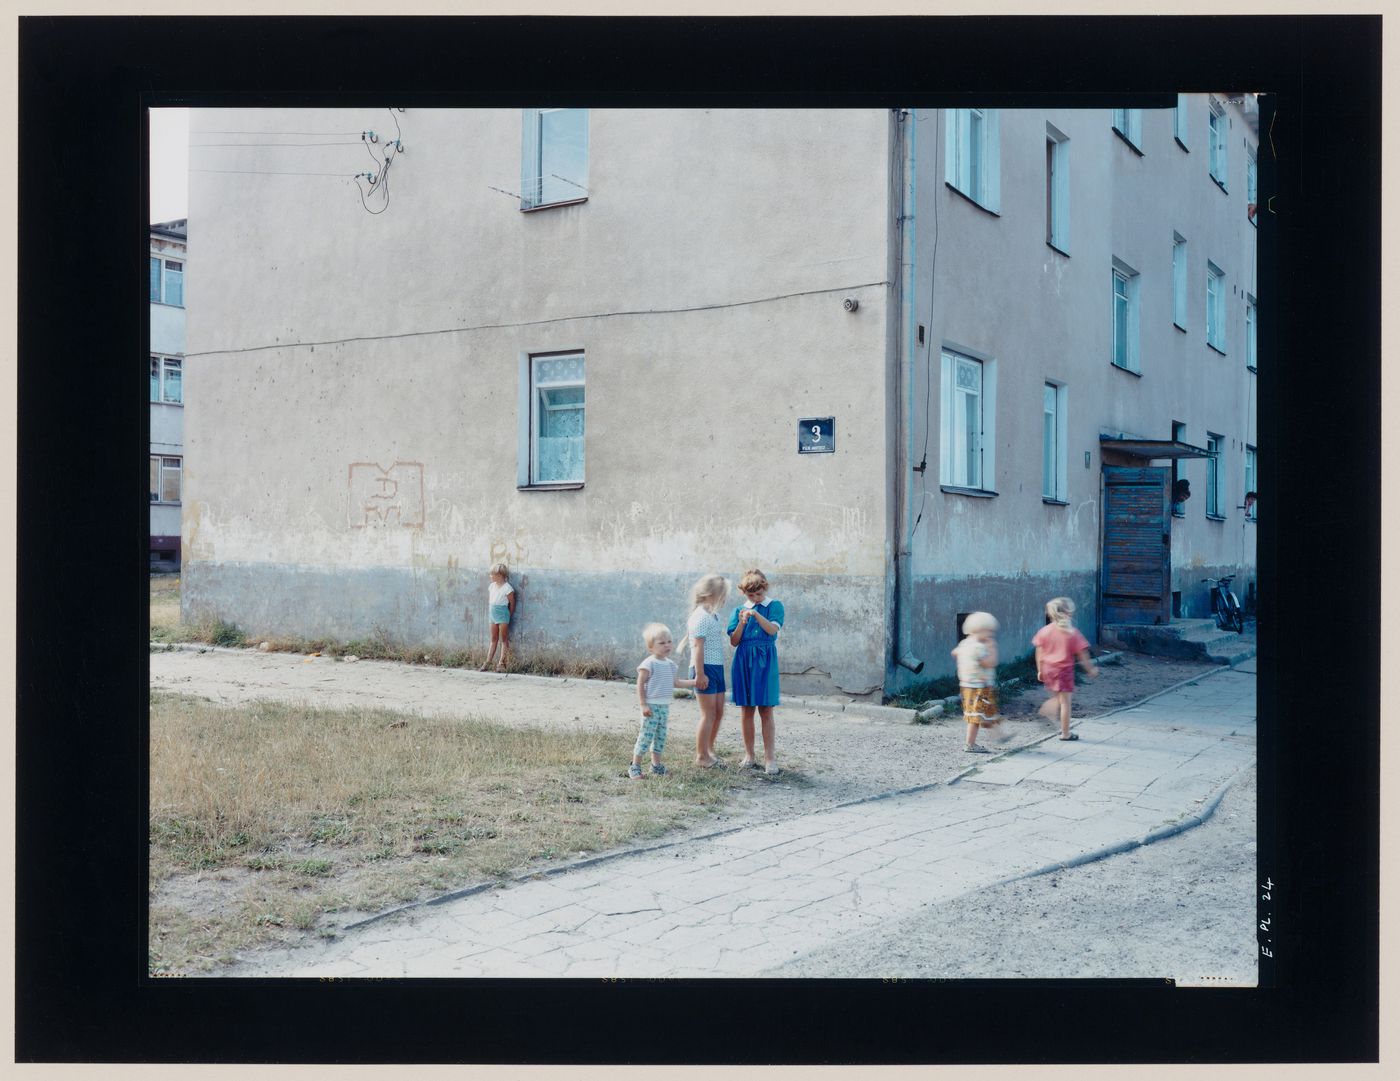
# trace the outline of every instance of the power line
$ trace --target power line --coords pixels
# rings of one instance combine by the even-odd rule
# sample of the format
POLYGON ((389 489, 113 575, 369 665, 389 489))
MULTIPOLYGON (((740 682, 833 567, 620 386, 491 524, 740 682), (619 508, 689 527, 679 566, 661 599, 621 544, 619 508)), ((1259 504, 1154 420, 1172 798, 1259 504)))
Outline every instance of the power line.
POLYGON ((289 148, 310 147, 326 147, 352 145, 356 145, 360 140, 353 141, 324 142, 312 143, 270 143, 252 142, 208 144, 191 144, 190 149, 219 148, 238 148, 285 147, 289 148))
POLYGON ((678 308, 628 310, 564 316, 502 324, 486 324, 390 334, 357 336, 337 339, 280 343, 242 348, 185 353, 187 357, 243 354, 260 351, 392 340, 473 332, 477 331, 509 329, 601 318, 678 314, 735 308, 802 297, 848 292, 855 290, 888 286, 890 281, 878 281, 830 288, 811 290, 724 303, 678 308))
POLYGON ((224 135, 235 134, 280 136, 284 135, 303 136, 333 136, 362 135, 361 131, 319 132, 296 132, 227 130, 204 130, 200 131, 190 131, 190 135, 224 135))
POLYGON ((190 172, 205 173, 222 173, 246 175, 310 176, 349 178, 342 172, 329 173, 325 172, 270 171, 256 170, 189 169, 190 172))

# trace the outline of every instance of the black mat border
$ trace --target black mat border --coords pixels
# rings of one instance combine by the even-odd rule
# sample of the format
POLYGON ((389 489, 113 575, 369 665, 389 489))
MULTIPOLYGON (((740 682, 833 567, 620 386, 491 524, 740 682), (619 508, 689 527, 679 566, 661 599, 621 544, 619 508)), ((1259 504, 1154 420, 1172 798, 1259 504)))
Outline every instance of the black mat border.
POLYGON ((17 1059, 21 1061, 551 1062, 853 1062, 1370 1061, 1377 1055, 1379 572, 1379 17, 1146 17, 1131 18, 625 19, 21 18, 20 23, 20 252, 17 685, 17 1059), (1095 94, 1132 92, 1146 106, 1177 90, 1267 90, 1259 187, 1276 198, 1259 225, 1260 356, 1277 358, 1260 372, 1260 869, 1277 883, 1275 987, 1250 992, 1094 982, 719 981, 715 982, 415 981, 307 982, 145 979, 145 502, 146 393, 128 365, 146 338, 144 106, 161 104, 434 106, 535 104, 868 107, 957 104, 970 92, 995 105, 1110 104, 1095 94), (685 1019, 708 1008, 715 1038, 696 1050, 685 1019), (1326 699, 1346 687, 1345 754, 1332 751, 1339 721, 1326 699), (992 1002, 1010 1019, 991 1039, 977 1017, 992 1002))

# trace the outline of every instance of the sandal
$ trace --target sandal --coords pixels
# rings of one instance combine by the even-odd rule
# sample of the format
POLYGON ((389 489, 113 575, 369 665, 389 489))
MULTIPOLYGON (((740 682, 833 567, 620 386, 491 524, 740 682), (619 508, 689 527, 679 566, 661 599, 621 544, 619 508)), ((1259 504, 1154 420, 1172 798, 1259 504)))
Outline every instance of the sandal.
POLYGON ((642 776, 642 772, 640 766, 636 764, 631 764, 628 769, 628 777, 633 780, 640 779, 642 776))
POLYGON ((1059 741, 1075 741, 1080 739, 1079 734, 1071 732, 1068 736, 1063 736, 1059 737, 1059 741))
POLYGON ((654 776, 666 775, 667 771, 664 765, 660 763, 656 763, 651 766, 650 772, 654 776))
POLYGON ((775 762, 766 764, 764 768, 765 774, 771 776, 777 776, 781 771, 775 762))
POLYGON ((755 769, 760 768, 754 759, 746 756, 740 763, 740 768, 753 768, 755 769))
POLYGON ((974 744, 972 745, 965 745, 964 752, 973 753, 985 754, 990 753, 986 747, 974 744))

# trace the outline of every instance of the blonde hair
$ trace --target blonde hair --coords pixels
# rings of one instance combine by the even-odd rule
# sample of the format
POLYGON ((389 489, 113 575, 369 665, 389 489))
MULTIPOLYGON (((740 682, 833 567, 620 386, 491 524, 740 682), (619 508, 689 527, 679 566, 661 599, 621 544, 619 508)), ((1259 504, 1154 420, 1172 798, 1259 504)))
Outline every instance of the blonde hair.
POLYGON ((662 635, 671 636, 671 631, 666 625, 658 622, 654 622, 646 625, 643 629, 642 634, 645 644, 648 649, 652 648, 656 639, 662 635))
POLYGON ((1059 629, 1068 631, 1073 629, 1072 616, 1076 609, 1073 601, 1067 597, 1057 597, 1046 603, 1046 613, 1059 629))
POLYGON ((990 632, 994 633, 999 629, 999 624, 995 617, 988 612, 976 611, 968 615, 963 622, 962 629, 963 634, 970 636, 982 632, 990 632))
POLYGON ((711 574, 703 576, 692 585, 689 592, 689 602, 692 609, 697 606, 704 600, 714 598, 717 606, 726 599, 731 585, 722 575, 711 574))
POLYGON ((492 575, 498 574, 507 579, 509 578, 509 567, 504 563, 498 562, 490 566, 488 573, 492 575))
POLYGON ((760 586, 767 588, 769 583, 762 571, 755 567, 745 571, 739 582, 739 588, 741 592, 760 586))

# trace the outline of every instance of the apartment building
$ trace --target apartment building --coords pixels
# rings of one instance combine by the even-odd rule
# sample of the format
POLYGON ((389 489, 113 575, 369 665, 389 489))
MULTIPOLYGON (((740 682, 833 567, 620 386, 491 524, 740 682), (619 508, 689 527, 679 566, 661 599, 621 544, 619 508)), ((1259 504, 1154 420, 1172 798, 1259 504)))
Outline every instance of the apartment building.
POLYGON ((1184 95, 1177 110, 195 110, 190 202, 205 246, 190 329, 183 599, 187 617, 217 615, 253 632, 349 637, 374 633, 449 648, 484 637, 486 567, 507 561, 521 590, 517 645, 634 660, 643 623, 684 619, 686 586, 699 574, 762 567, 790 614, 779 647, 787 690, 873 695, 949 669, 959 614, 981 607, 999 615, 1007 657, 1023 652, 1050 595, 1074 595, 1092 638, 1103 595, 1145 620, 1199 612, 1203 577, 1224 568, 1251 577, 1254 536, 1239 505, 1257 467, 1254 431, 1252 98, 1184 95), (1103 514, 1124 492, 1116 469, 1139 473, 1126 507, 1153 502, 1178 472, 1194 490, 1167 525, 1157 570, 1115 566, 1106 586, 1100 550, 1149 527, 1103 514))
POLYGON ((185 290, 187 219, 152 224, 149 231, 150 385, 149 430, 150 448, 150 568, 170 571, 180 568, 184 449, 183 444, 184 410, 183 368, 186 341, 185 290))

